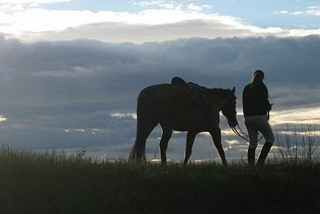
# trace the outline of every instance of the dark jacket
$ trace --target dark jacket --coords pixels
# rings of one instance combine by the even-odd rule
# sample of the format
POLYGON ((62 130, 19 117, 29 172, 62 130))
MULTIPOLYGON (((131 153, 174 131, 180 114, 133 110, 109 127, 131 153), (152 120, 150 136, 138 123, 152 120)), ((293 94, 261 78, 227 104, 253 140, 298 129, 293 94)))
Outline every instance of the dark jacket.
POLYGON ((249 84, 244 88, 242 96, 244 117, 252 116, 265 115, 271 110, 271 106, 268 99, 268 90, 264 83, 263 82, 259 82, 257 83, 253 83, 249 84))

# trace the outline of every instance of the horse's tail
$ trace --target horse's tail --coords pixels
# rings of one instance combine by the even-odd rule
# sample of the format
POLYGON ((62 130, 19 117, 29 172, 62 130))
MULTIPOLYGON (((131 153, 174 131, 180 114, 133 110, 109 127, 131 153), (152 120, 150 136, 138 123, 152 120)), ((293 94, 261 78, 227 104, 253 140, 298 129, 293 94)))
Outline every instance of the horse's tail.
POLYGON ((145 152, 146 140, 147 138, 158 122, 155 118, 155 115, 153 111, 155 109, 153 105, 154 105, 153 99, 154 97, 153 89, 152 87, 148 87, 141 91, 138 98, 137 109, 137 124, 136 139, 134 144, 130 152, 129 159, 131 161, 144 161, 146 160, 145 156, 145 152))
POLYGON ((130 151, 129 156, 129 161, 134 161, 136 158, 136 150, 135 152, 136 149, 136 145, 135 147, 136 143, 134 143, 134 144, 130 151))
POLYGON ((144 161, 146 160, 145 155, 145 148, 141 149, 141 146, 139 142, 137 145, 137 140, 135 140, 133 147, 131 149, 129 156, 129 161, 134 162, 144 161))

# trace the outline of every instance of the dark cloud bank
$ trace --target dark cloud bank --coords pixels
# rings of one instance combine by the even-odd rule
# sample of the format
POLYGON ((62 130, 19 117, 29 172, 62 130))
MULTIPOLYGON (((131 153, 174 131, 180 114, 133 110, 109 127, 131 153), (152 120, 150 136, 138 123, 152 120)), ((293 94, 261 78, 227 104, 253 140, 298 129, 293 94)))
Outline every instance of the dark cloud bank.
MULTIPOLYGON (((173 76, 179 76, 208 87, 230 88, 236 85, 239 111, 241 108, 241 90, 248 82, 253 71, 258 68, 266 72, 266 83, 269 87, 270 99, 275 105, 274 110, 294 109, 319 106, 320 96, 318 82, 320 78, 320 36, 309 36, 301 38, 255 38, 205 39, 197 38, 177 40, 159 43, 144 43, 139 45, 130 43, 115 44, 89 40, 78 40, 59 42, 22 43, 16 40, 8 40, 0 37, 0 114, 8 120, 0 124, 0 144, 7 144, 13 147, 31 149, 57 149, 76 150, 85 147, 90 154, 96 156, 121 157, 127 155, 135 137, 135 119, 130 115, 135 112, 136 98, 140 90, 149 85, 169 82, 173 76)), ((210 158, 218 156, 212 148, 210 138, 206 136, 197 136, 193 158, 210 158)), ((178 159, 182 158, 185 134, 175 134, 169 145, 169 157, 178 159)), ((241 144, 233 145, 224 142, 224 146, 229 148, 226 155, 238 158, 244 153, 238 152, 247 147, 245 143, 232 134, 231 136, 223 136, 224 140, 238 140, 241 144)), ((147 145, 149 157, 158 151, 157 147, 160 130, 156 128, 147 145)), ((222 127, 226 127, 225 121, 222 117, 222 127)))

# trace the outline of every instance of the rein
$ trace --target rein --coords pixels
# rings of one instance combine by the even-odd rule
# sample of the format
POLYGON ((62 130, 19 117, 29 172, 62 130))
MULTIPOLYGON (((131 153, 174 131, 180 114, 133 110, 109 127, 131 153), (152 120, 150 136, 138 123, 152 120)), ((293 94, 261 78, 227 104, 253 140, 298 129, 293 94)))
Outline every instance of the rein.
MULTIPOLYGON (((237 126, 232 126, 229 124, 230 127, 233 132, 238 136, 244 140, 248 142, 250 141, 249 138, 248 134, 246 134, 240 127, 238 123, 237 126), (239 131, 238 131, 236 127, 238 127, 239 131)), ((263 134, 258 140, 258 142, 262 140, 263 136, 263 134)))
MULTIPOLYGON (((233 126, 230 122, 229 124, 228 122, 229 126, 234 133, 238 136, 244 140, 248 142, 250 141, 249 136, 249 135, 244 132, 240 127, 238 123, 237 126, 233 126), (238 127, 239 131, 235 128, 238 127)), ((267 120, 271 119, 270 118, 270 115, 268 110, 267 115, 267 120)), ((258 142, 262 140, 263 136, 263 135, 256 141, 258 142)), ((260 133, 261 132, 258 132, 258 136, 260 133)), ((272 103, 271 106, 273 105, 272 103)))

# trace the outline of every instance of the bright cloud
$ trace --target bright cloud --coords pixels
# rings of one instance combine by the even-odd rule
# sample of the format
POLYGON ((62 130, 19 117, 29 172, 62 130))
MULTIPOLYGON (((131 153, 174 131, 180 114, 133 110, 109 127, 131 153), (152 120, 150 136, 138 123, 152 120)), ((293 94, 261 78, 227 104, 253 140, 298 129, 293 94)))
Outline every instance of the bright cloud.
POLYGON ((116 19, 117 14, 111 12, 93 13, 89 11, 67 11, 47 10, 39 8, 30 8, 32 9, 27 9, 13 13, 0 13, 0 31, 16 35, 20 35, 34 33, 49 31, 60 31, 65 29, 69 27, 73 27, 89 23, 93 23, 100 22, 106 18, 104 17, 108 17, 111 21, 116 19))
POLYGON ((286 15, 303 16, 320 16, 320 6, 311 6, 309 7, 304 10, 295 11, 291 12, 287 11, 288 10, 277 11, 278 14, 286 15))
POLYGON ((213 7, 209 5, 201 5, 199 6, 192 3, 187 6, 188 10, 193 11, 200 12, 207 9, 211 9, 213 7))
MULTIPOLYGON (((186 38, 199 37, 208 38, 227 37, 274 36, 303 36, 313 34, 319 34, 319 30, 284 30, 280 28, 262 28, 244 23, 239 19, 234 17, 215 14, 208 14, 192 11, 185 11, 177 9, 165 9, 157 10, 151 9, 142 11, 136 14, 128 13, 104 12, 95 13, 88 11, 45 11, 41 9, 36 9, 20 15, 27 19, 33 14, 38 13, 36 17, 43 16, 43 19, 36 19, 29 18, 29 24, 27 25, 18 21, 10 27, 7 31, 14 30, 9 33, 20 33, 21 38, 28 40, 59 40, 83 38, 95 39, 103 41, 120 43, 125 42, 141 43, 147 42, 173 40, 179 38, 186 38), (46 32, 44 31, 57 31, 55 32, 46 32), (52 17, 60 17, 56 19, 52 17)), ((6 26, 2 26, 3 31, 6 32, 6 26)))
POLYGON ((0 122, 4 122, 7 121, 7 117, 6 119, 3 115, 0 115, 0 122))
MULTIPOLYGON (((263 28, 255 25, 249 24, 239 18, 231 16, 205 12, 207 9, 211 9, 211 5, 197 5, 194 3, 184 4, 171 1, 141 1, 133 3, 145 7, 150 7, 135 13, 131 12, 125 12, 103 11, 95 12, 88 10, 52 10, 41 8, 41 4, 45 3, 60 2, 65 0, 54 0, 40 1, 22 0, 14 4, 10 4, 6 1, 0 2, 0 31, 28 41, 43 40, 68 40, 82 38, 94 39, 111 42, 129 42, 140 43, 154 41, 163 41, 181 38, 201 37, 206 38, 229 37, 272 36, 304 36, 312 34, 320 34, 320 30, 316 29, 311 30, 295 29, 285 30, 278 27, 269 27, 263 28), (152 8, 156 5, 160 7, 158 9, 152 8), (29 7, 32 3, 33 7, 29 7)), ((310 7, 308 13, 317 14, 318 7, 310 7)), ((280 14, 287 14, 287 11, 281 11, 280 14)))
POLYGON ((276 125, 281 124, 312 124, 310 125, 316 124, 320 124, 320 117, 317 116, 320 115, 320 109, 318 108, 300 108, 302 109, 297 109, 281 111, 275 112, 271 114, 272 122, 272 124, 276 125))
POLYGON ((306 14, 310 15, 319 16, 320 16, 320 6, 312 6, 311 8, 310 6, 306 12, 306 14))
MULTIPOLYGON (((157 0, 155 1, 143 1, 133 2, 134 5, 138 5, 142 7, 158 6, 159 7, 167 9, 174 9, 172 8, 177 7, 177 4, 173 1, 169 1, 171 2, 161 0, 157 0)), ((179 3, 178 5, 180 5, 179 3)))

